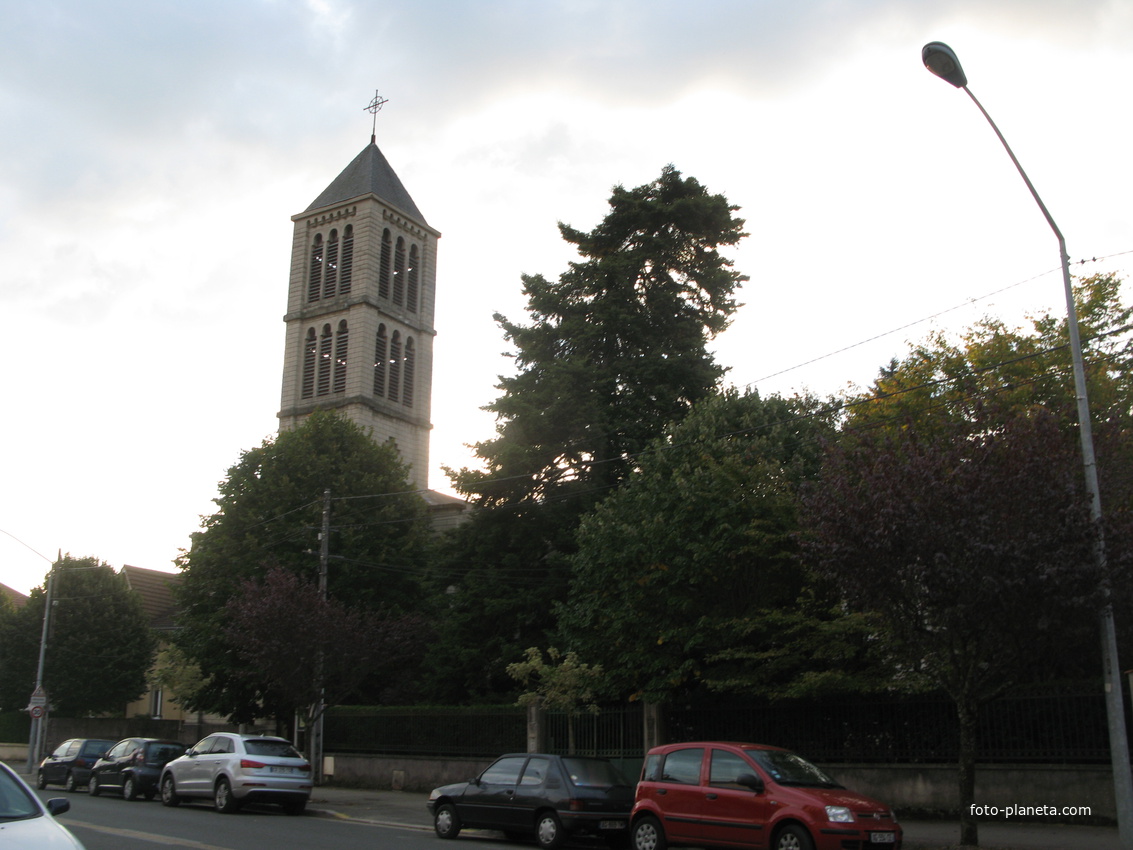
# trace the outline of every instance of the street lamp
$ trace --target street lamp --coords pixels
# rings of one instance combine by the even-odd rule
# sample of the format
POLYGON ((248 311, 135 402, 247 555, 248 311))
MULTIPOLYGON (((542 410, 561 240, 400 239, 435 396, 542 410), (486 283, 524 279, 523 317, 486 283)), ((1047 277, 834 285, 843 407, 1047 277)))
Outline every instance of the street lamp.
MULTIPOLYGON (((1081 342, 1064 237, 1001 132, 982 105, 967 87, 967 79, 955 52, 943 42, 931 42, 922 48, 922 61, 930 72, 966 92, 979 109, 997 135, 1057 238, 1060 254, 1067 309, 1069 338, 1078 411, 1079 429, 1086 487, 1090 503, 1091 517, 1099 531, 1094 555, 1103 576, 1106 560, 1105 543, 1101 528, 1102 513, 1081 342)), ((1105 686, 1112 768, 1120 839, 1123 848, 1133 848, 1133 780, 1131 776, 1112 603, 1106 586, 1106 597, 1101 616, 1105 686)))

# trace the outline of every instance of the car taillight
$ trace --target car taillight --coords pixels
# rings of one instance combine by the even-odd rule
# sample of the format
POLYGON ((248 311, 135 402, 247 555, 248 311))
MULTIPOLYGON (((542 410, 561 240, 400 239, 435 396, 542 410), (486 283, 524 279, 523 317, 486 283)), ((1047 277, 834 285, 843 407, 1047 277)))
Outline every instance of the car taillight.
POLYGON ((573 798, 569 800, 569 809, 572 811, 584 811, 587 807, 586 801, 573 798))
POLYGON ((88 763, 85 758, 80 757, 76 759, 75 764, 78 767, 86 767, 88 763))
POLYGON ((263 763, 247 759, 242 759, 240 763, 241 769, 261 769, 267 766, 263 763))
POLYGON ((305 763, 305 764, 298 766, 298 770, 302 772, 309 772, 313 769, 310 764, 305 763))

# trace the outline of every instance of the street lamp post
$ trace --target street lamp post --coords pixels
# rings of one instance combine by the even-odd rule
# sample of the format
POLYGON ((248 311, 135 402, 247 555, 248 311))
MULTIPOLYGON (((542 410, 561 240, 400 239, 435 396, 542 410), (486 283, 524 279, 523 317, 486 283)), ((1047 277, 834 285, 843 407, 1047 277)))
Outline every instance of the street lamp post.
MULTIPOLYGON (((1091 517, 1098 530, 1095 556, 1101 575, 1105 575, 1106 553, 1101 523, 1102 513, 1083 357, 1066 247, 1064 237, 1001 132, 982 105, 967 87, 967 78, 954 51, 943 42, 931 42, 922 48, 922 59, 928 71, 966 92, 987 120, 1001 142, 1058 240, 1067 308, 1069 336, 1076 396, 1082 457, 1091 517)), ((1131 777, 1120 671, 1118 660, 1113 610, 1107 585, 1105 589, 1105 600, 1100 618, 1101 626, 1106 699, 1114 790, 1121 846, 1127 850, 1133 847, 1133 781, 1131 777)))

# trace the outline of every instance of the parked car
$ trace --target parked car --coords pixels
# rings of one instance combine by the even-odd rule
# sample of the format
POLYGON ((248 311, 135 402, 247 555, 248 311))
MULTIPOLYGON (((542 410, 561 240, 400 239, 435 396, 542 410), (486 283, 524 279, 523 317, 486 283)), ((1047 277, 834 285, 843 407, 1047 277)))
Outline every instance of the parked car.
POLYGON ((63 742, 48 756, 41 763, 37 772, 37 787, 42 790, 49 784, 62 785, 67 792, 74 792, 77 787, 86 785, 92 768, 98 759, 106 753, 114 744, 113 740, 74 738, 63 742))
POLYGON ((617 768, 608 760, 590 757, 524 753, 502 755, 476 778, 466 782, 444 786, 433 790, 426 805, 433 816, 436 835, 446 839, 455 838, 464 827, 499 830, 511 837, 534 837, 541 848, 557 848, 573 835, 604 836, 613 846, 626 840, 633 797, 632 788, 617 768))
POLYGON ((777 850, 841 850, 845 847, 900 849, 903 833, 890 807, 842 787, 817 767, 796 754, 781 748, 749 743, 697 742, 654 747, 646 755, 631 817, 631 843, 633 850, 665 850, 666 846, 767 847, 777 850))
POLYGON ((119 791, 125 800, 132 801, 141 796, 151 801, 157 794, 161 772, 168 762, 182 755, 187 749, 185 745, 175 741, 150 738, 129 738, 116 743, 92 768, 88 783, 88 793, 95 797, 105 790, 119 791))
POLYGON ((285 739, 272 736, 219 733, 207 737, 164 766, 161 776, 160 789, 162 804, 177 807, 183 800, 200 798, 211 799, 219 813, 235 813, 246 802, 281 804, 287 814, 297 815, 304 811, 312 790, 311 764, 285 739))
POLYGON ((70 801, 65 798, 53 798, 44 803, 10 767, 0 762, 0 845, 6 848, 35 848, 39 850, 84 850, 83 845, 61 824, 54 817, 70 810, 70 801))

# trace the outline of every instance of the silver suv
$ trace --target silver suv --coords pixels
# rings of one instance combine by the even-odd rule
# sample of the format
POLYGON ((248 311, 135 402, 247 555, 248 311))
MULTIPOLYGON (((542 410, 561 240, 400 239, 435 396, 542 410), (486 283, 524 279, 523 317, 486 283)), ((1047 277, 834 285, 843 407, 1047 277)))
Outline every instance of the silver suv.
POLYGON ((297 815, 303 812, 312 790, 311 764, 285 739, 272 736, 217 733, 207 737, 166 765, 161 775, 160 788, 162 803, 167 806, 177 806, 184 800, 194 798, 211 799, 219 813, 235 813, 246 802, 281 804, 287 814, 297 815))

